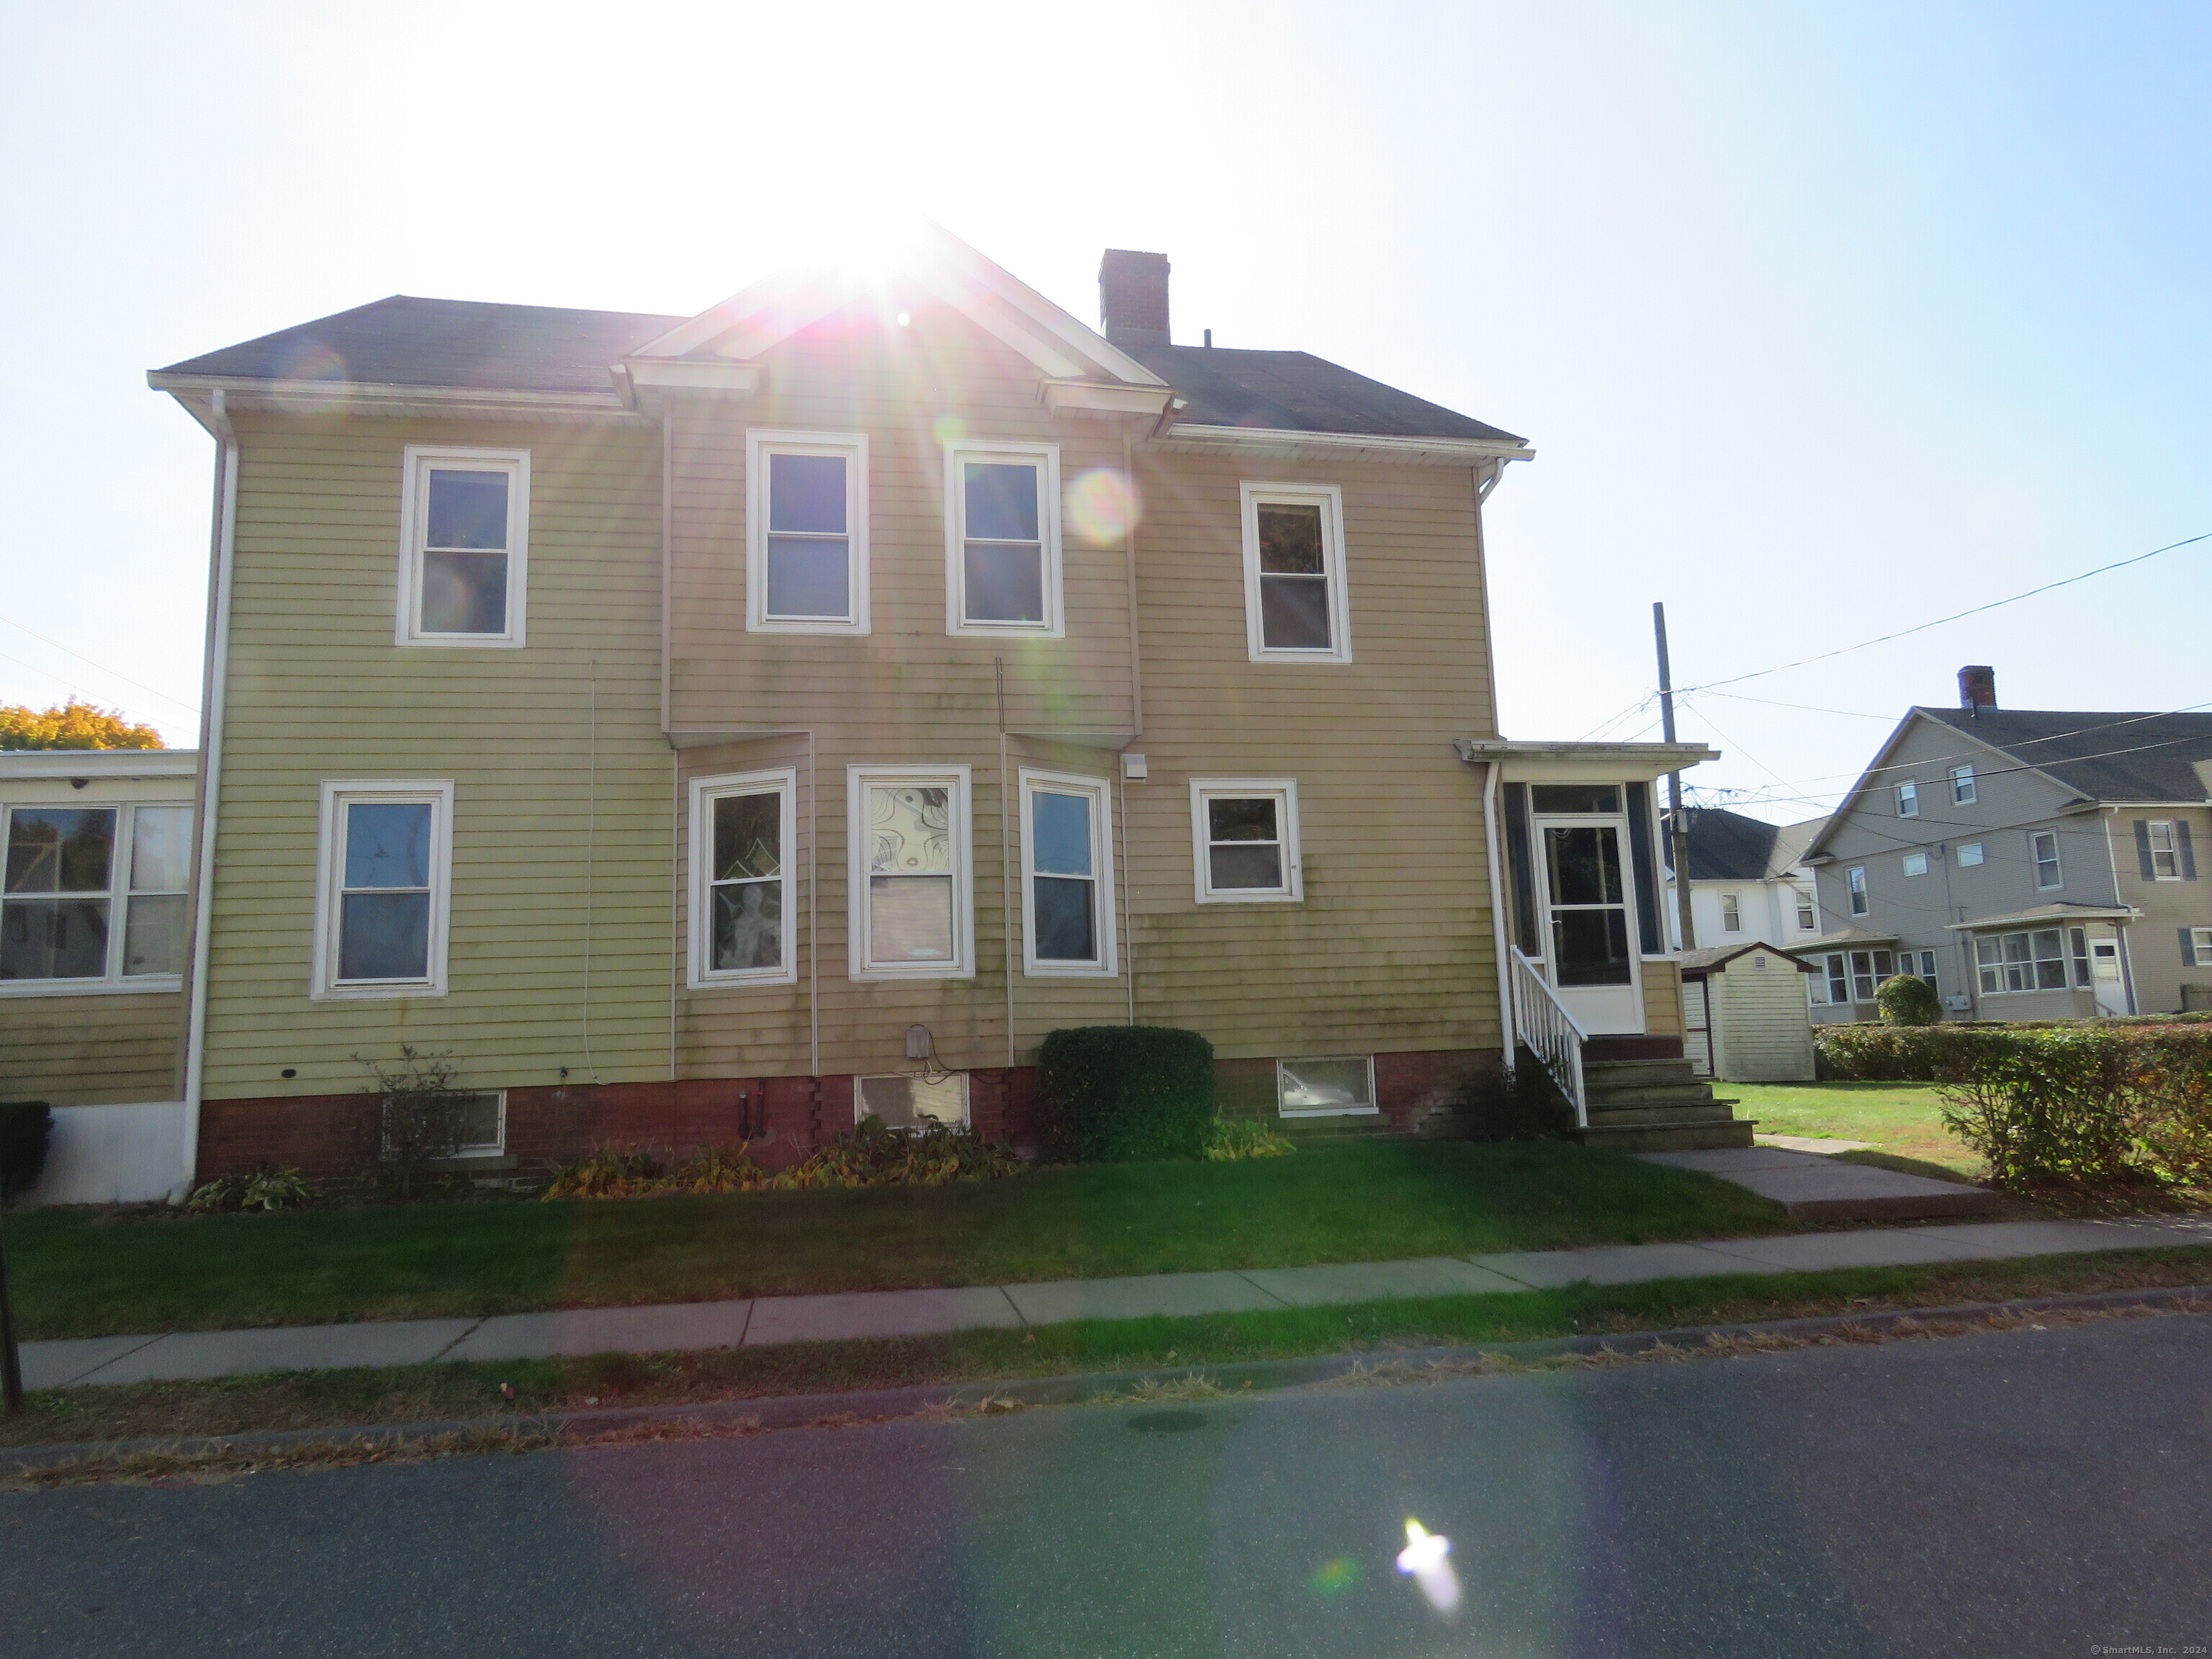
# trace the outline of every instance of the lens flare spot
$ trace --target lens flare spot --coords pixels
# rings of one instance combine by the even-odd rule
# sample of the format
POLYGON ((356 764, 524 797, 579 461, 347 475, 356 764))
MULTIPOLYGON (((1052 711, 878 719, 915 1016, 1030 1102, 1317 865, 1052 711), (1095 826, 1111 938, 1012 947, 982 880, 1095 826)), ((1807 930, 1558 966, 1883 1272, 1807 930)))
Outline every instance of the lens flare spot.
POLYGON ((1322 1596, 1333 1596, 1350 1589, 1359 1582, 1364 1574, 1362 1564, 1352 1558, 1340 1557, 1327 1562, 1312 1574, 1309 1581, 1310 1589, 1322 1596))
POLYGON ((295 346, 287 353, 276 377, 288 387, 274 399, 285 409, 309 411, 327 410, 337 407, 344 394, 337 390, 349 380, 349 368, 342 355, 318 341, 309 341, 295 346), (313 389, 318 384, 331 386, 331 392, 319 392, 313 389))
POLYGON ((936 417, 933 422, 933 435, 940 445, 958 443, 964 441, 968 434, 968 424, 958 416, 947 415, 936 417))
POLYGON ((1118 469, 1102 467, 1085 471, 1074 480, 1067 493, 1067 522, 1078 536, 1094 545, 1107 546, 1121 543, 1136 526, 1141 516, 1141 504, 1133 482, 1118 469))
POLYGON ((1443 1534, 1429 1533, 1417 1520, 1409 1518, 1406 1523, 1407 1545, 1395 1559, 1399 1572, 1413 1577, 1426 1600, 1437 1613, 1449 1614, 1456 1609, 1462 1596, 1458 1577, 1449 1561, 1450 1540, 1443 1534))

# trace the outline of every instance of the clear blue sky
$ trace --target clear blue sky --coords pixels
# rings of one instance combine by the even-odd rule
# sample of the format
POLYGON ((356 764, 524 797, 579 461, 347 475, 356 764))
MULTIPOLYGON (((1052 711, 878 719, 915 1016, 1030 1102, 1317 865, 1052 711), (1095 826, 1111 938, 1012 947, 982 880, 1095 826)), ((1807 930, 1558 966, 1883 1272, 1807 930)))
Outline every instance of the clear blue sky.
MULTIPOLYGON (((1312 350, 1529 436, 1540 451, 1492 498, 1492 574, 1507 734, 1581 738, 1650 691, 1649 604, 1668 603, 1679 679, 1698 684, 1850 643, 2212 529, 2212 313, 2205 292, 2212 7, 2154 3, 1676 3, 843 7, 204 3, 0 7, 0 202, 13 255, 0 269, 16 374, 0 416, 12 528, 0 601, 0 702, 86 696, 193 740, 207 541, 210 441, 142 380, 146 368, 393 292, 671 313, 697 311, 792 257, 816 228, 883 198, 928 213, 1087 319, 1101 246, 1161 249, 1174 259, 1178 337, 1312 350)), ((2153 709, 2210 702, 2211 542, 2045 598, 1815 665, 1691 699, 1683 727, 1729 752, 1695 781, 1753 792, 1778 820, 1820 811, 1909 702, 1950 702, 1958 664, 1990 662, 2010 707, 2153 709)), ((1642 736, 1649 712, 1603 729, 1642 736)))

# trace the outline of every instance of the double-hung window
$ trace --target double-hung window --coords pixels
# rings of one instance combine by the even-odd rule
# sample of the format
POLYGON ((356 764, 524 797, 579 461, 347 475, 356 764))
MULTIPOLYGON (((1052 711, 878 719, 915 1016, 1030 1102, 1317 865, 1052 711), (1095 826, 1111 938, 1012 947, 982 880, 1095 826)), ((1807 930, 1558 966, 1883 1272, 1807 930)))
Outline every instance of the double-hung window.
POLYGON ((1243 538, 1249 651, 1250 660, 1340 663, 1352 661, 1340 489, 1336 486, 1246 483, 1242 485, 1243 538))
POLYGON ((1865 868, 1854 866, 1846 871, 1850 914, 1854 916, 1865 916, 1870 913, 1870 903, 1865 868))
POLYGON ((313 994, 325 998, 400 997, 445 994, 453 787, 448 781, 326 781, 322 787, 319 887, 313 994))
POLYGON ((755 631, 864 634, 869 631, 867 479, 868 443, 865 434, 753 430, 747 433, 747 627, 755 631))
POLYGON ((1802 931, 1815 931, 1818 925, 1816 903, 1814 894, 1809 890, 1799 889, 1795 890, 1795 906, 1797 927, 1802 931))
POLYGON ((921 768, 857 766, 848 769, 850 862, 850 974, 856 980, 970 977, 974 973, 969 769, 962 765, 921 768))
POLYGON ((947 626, 950 634, 1060 635, 1063 634, 1058 445, 1049 443, 976 441, 946 444, 947 626))
POLYGON ((1025 905, 1024 933, 1026 970, 1035 975, 1110 975, 1115 972, 1110 820, 1107 786, 1103 780, 1024 769, 1020 775, 1025 905))
POLYGON ((795 978, 793 861, 796 785, 794 771, 782 770, 695 780, 691 786, 691 983, 696 989, 721 985, 791 983, 795 978))
POLYGON ((88 806, 18 806, 7 810, 4 894, 0 896, 0 990, 171 989, 182 973, 186 929, 185 896, 191 808, 179 805, 118 805, 88 806))
POLYGON ((1723 931, 1729 933, 1737 933, 1741 931, 1740 894, 1730 891, 1720 894, 1721 921, 1723 931))
POLYGON ((1295 781, 1194 780, 1191 782, 1196 898, 1199 902, 1300 901, 1303 894, 1295 781))
POLYGON ((1872 1002, 1881 982, 1893 975, 1895 957, 1889 950, 1868 950, 1826 954, 1821 960, 1822 971, 1816 982, 1816 990, 1825 989, 1825 996, 1816 995, 1814 999, 1832 1006, 1872 1002))
POLYGON ((404 451, 398 644, 519 647, 525 644, 525 599, 530 465, 529 451, 408 446, 404 451))
POLYGON ((2155 880, 2179 880, 2182 877, 2181 860, 2175 823, 2170 821, 2150 821, 2144 823, 2144 841, 2148 873, 2155 880))
POLYGON ((2057 890, 2063 885, 2060 860, 2058 837, 2055 832, 2036 832, 2031 835, 2031 848, 2037 888, 2042 890, 2057 890))
POLYGON ((2072 984, 2085 987, 2092 981, 2085 929, 2049 929, 1979 936, 1976 941, 1977 968, 1982 993, 1990 994, 2067 988, 2070 967, 2072 984))
POLYGON ((1920 810, 1917 783, 1910 781, 1895 785, 1896 809, 1898 817, 1918 817, 1920 810))
POLYGON ((1952 802, 1955 805, 1974 804, 1978 799, 1978 786, 1973 767, 1970 763, 1950 769, 1949 776, 1952 802))

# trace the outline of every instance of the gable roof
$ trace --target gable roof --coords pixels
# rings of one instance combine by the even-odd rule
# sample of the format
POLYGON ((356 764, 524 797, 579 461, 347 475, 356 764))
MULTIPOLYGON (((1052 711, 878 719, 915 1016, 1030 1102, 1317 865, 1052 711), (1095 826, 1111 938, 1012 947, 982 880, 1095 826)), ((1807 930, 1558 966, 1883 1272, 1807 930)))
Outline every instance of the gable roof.
POLYGON ((1741 945, 1700 948, 1682 952, 1680 958, 1680 974, 1684 980, 1703 979, 1714 971, 1725 971, 1725 964, 1756 951, 1769 953, 1790 966, 1809 975, 1820 971, 1813 964, 1806 962, 1783 948, 1757 941, 1741 945))
POLYGON ((556 392, 611 392, 610 365, 686 319, 678 317, 445 300, 397 295, 170 365, 156 374, 267 380, 331 380, 380 385, 556 392))
POLYGON ((1177 412, 1177 423, 1288 431, 1455 439, 1519 443, 1522 439, 1303 351, 1161 345, 1130 346, 1128 353, 1168 383, 1189 406, 1177 412))
POLYGON ((2008 753, 2095 801, 2196 802, 2207 799, 2208 789, 2191 763, 2212 759, 2212 713, 2112 713, 1917 708, 1911 712, 2008 753))
POLYGON ((1768 880, 1783 878, 1826 821, 1820 817, 1784 827, 1717 807, 1685 807, 1691 880, 1768 880))

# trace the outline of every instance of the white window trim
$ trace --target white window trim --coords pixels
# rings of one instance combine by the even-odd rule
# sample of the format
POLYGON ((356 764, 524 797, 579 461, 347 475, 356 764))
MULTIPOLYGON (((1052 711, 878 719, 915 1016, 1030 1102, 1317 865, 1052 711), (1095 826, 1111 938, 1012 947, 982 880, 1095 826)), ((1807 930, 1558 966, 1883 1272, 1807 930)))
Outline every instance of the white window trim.
POLYGON ((939 979, 973 978, 975 973, 972 854, 973 848, 971 767, 963 763, 931 766, 851 765, 848 769, 848 975, 855 982, 939 979), (867 790, 873 784, 942 786, 951 789, 951 822, 955 842, 952 861, 955 958, 953 962, 871 965, 867 955, 872 890, 869 881, 867 790))
POLYGON ((795 848, 797 769, 785 769, 697 778, 690 783, 689 988, 696 990, 794 983, 797 979, 795 848), (709 965, 712 934, 713 805, 720 798, 773 792, 780 793, 781 888, 781 966, 772 969, 714 969, 709 965))
POLYGON ((1845 876, 1848 915, 1854 916, 1864 916, 1871 914, 1870 892, 1867 885, 1866 872, 1864 866, 1856 866, 1846 870, 1845 876))
POLYGON ((452 780, 324 780, 320 786, 316 911, 309 996, 315 1000, 385 1000, 447 994, 447 950, 455 786, 452 780), (336 978, 338 953, 338 908, 343 888, 342 811, 346 805, 362 800, 432 804, 433 813, 427 974, 422 980, 340 982, 336 978))
MULTIPOLYGON (((870 1115, 866 1101, 865 1085, 867 1081, 893 1079, 915 1075, 911 1073, 878 1073, 855 1075, 852 1079, 853 1090, 854 1122, 855 1127, 870 1115)), ((957 1127, 965 1129, 973 1127, 972 1075, 965 1072, 954 1072, 945 1075, 957 1079, 960 1085, 961 1117, 957 1127)), ((905 1133, 904 1129, 895 1129, 893 1133, 905 1133)))
POLYGON ((2159 882, 2184 880, 2180 861, 2180 840, 2173 820, 2146 820, 2146 843, 2148 848, 2152 871, 2152 880, 2159 882), (2172 861, 2171 872, 2162 872, 2157 867, 2161 855, 2172 861), (2156 845, 2156 833, 2161 830, 2166 832, 2166 845, 2162 849, 2156 845))
MULTIPOLYGON (((4 856, 12 815, 15 811, 111 810, 117 812, 114 848, 111 857, 110 885, 102 894, 56 895, 59 897, 105 898, 108 904, 109 933, 103 974, 98 978, 84 977, 0 981, 0 998, 164 994, 182 989, 182 973, 126 976, 122 972, 130 905, 135 898, 167 896, 189 890, 189 887, 133 893, 131 864, 136 851, 135 816, 141 808, 182 807, 190 811, 191 803, 184 801, 36 800, 11 802, 0 806, 0 856, 4 856)), ((185 948, 189 955, 191 942, 188 901, 185 948)), ((196 825, 187 830, 188 841, 196 825)))
POLYGON ((1719 906, 1722 931, 1725 933, 1742 933, 1741 896, 1740 892, 1729 891, 1719 894, 1719 906))
POLYGON ((2064 886, 2063 851, 2056 831, 2030 831, 2030 871, 2035 877, 2036 890, 2039 891, 2061 891, 2064 886), (2042 878, 2041 866, 2044 862, 2038 849, 2038 842, 2046 836, 2050 839, 2051 849, 2051 862, 2057 872, 2057 879, 2046 883, 2042 878))
POLYGON ((1901 855, 1900 865, 1903 875, 1908 878, 1923 877, 1930 872, 1929 854, 1924 851, 1914 851, 1901 855), (1913 867, 1917 860, 1918 867, 1913 867))
POLYGON ((1278 1118, 1304 1118, 1380 1115, 1376 1088, 1373 1054, 1312 1054, 1280 1057, 1276 1060, 1277 1112, 1278 1118), (1366 1070, 1366 1105, 1337 1105, 1319 1107, 1286 1108, 1282 1104, 1283 1066, 1316 1060, 1364 1060, 1366 1070))
POLYGON ((1960 843, 1955 862, 1961 867, 1974 867, 1987 864, 1986 844, 1981 842, 1960 843), (1970 858, 1966 855, 1970 851, 1975 855, 1970 858))
POLYGON ((1962 767, 1952 769, 1948 775, 1954 806, 1978 803, 1978 779, 1971 763, 1962 767))
POLYGON ((1301 902, 1303 899, 1302 860, 1297 781, 1291 780, 1192 779, 1190 784, 1194 858, 1194 887, 1195 901, 1200 903, 1267 902, 1301 902), (1284 857, 1285 887, 1272 890, 1211 890, 1206 801, 1211 796, 1251 797, 1273 794, 1279 800, 1279 834, 1284 857))
POLYGON ((869 495, 869 440, 866 433, 765 429, 746 430, 746 582, 748 631, 866 635, 871 631, 868 517, 869 495), (776 453, 841 456, 848 461, 848 615, 843 619, 771 618, 768 614, 767 547, 769 504, 769 455, 776 453))
POLYGON ((1249 659, 1252 662, 1347 664, 1352 660, 1341 492, 1340 486, 1244 481, 1241 484, 1243 556, 1249 659), (1329 649, 1268 647, 1264 643, 1257 511, 1261 504, 1321 505, 1332 644, 1329 649))
POLYGON ((507 1091, 504 1089, 489 1090, 468 1090, 461 1092, 494 1097, 496 1104, 498 1127, 496 1139, 490 1143, 468 1143, 459 1147, 453 1155, 458 1159, 471 1159, 501 1158, 506 1156, 506 1135, 507 1122, 507 1091))
POLYGON ((2083 928, 2062 923, 2054 927, 2014 929, 1975 934, 1972 963, 1972 981, 1980 996, 2051 995, 2090 988, 2094 980, 2088 942, 2083 928), (1994 971, 2001 981, 2010 967, 2022 967, 2033 971, 2038 963, 2053 960, 2034 955, 2034 936, 2045 933, 2055 933, 2059 936, 2060 953, 2057 959, 2063 965, 2064 982, 2056 988, 2031 984, 2015 988, 2002 985, 1992 990, 1984 982, 1984 975, 1994 971), (2002 941, 2015 937, 2029 939, 2029 956, 2014 961, 2004 957, 2002 941), (1996 946, 1998 960, 1984 963, 1981 951, 1986 944, 1996 946))
POLYGON ((529 449, 483 448, 410 445, 404 447, 400 523, 400 555, 395 639, 398 645, 409 647, 521 648, 526 644, 526 581, 531 481, 529 449), (427 533, 428 472, 441 463, 475 471, 503 471, 509 474, 507 629, 500 635, 428 633, 418 625, 422 595, 422 534, 427 533))
POLYGON ((1065 637, 1060 466, 1060 447, 1057 443, 973 439, 945 443, 945 520, 946 540, 946 630, 949 635, 1065 637), (1039 475, 1039 516, 1044 617, 1042 623, 969 620, 965 613, 965 496, 963 464, 995 458, 1036 464, 1039 475))
POLYGON ((1113 883, 1114 851, 1112 811, 1106 779, 1024 768, 1018 772, 1022 879, 1022 920, 1025 975, 1039 977, 1117 978, 1118 975, 1115 903, 1113 883), (1034 836, 1031 797, 1039 792, 1085 794, 1091 799, 1096 912, 1093 932, 1099 946, 1100 959, 1089 964, 1040 960, 1036 954, 1034 836))
POLYGON ((1900 817, 1917 817, 1920 814, 1917 781, 1908 781, 1895 785, 1896 815, 1900 817))

